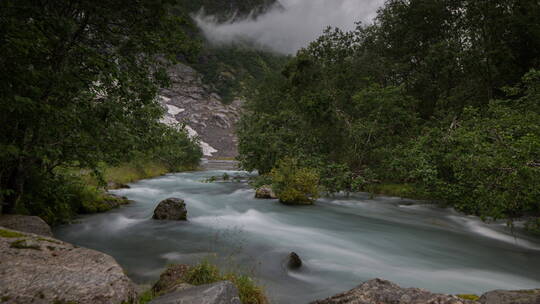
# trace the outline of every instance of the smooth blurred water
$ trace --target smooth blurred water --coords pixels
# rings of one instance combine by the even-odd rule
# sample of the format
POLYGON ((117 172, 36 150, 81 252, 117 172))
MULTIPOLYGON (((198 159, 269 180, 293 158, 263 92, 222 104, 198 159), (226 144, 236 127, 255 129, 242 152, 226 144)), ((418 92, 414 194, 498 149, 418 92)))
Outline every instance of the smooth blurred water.
POLYGON ((450 210, 424 205, 414 205, 409 201, 386 197, 371 199, 363 194, 346 197, 320 199, 314 206, 291 207, 283 205, 274 200, 255 200, 253 191, 244 183, 230 182, 202 183, 202 179, 227 172, 230 176, 245 174, 235 171, 206 171, 200 172, 172 174, 131 184, 132 188, 114 191, 136 202, 130 205, 107 213, 82 217, 78 223, 59 227, 54 232, 58 238, 82 246, 106 252, 116 258, 135 282, 143 284, 155 281, 168 263, 194 263, 207 257, 216 256, 215 261, 225 267, 240 268, 254 276, 266 289, 273 303, 304 303, 350 289, 363 281, 377 277, 393 281, 405 287, 422 287, 435 292, 456 293, 480 293, 494 289, 540 288, 540 240, 512 234, 501 224, 486 225, 474 217, 464 217, 450 210), (158 202, 170 196, 186 199, 189 222, 167 222, 151 220, 151 215, 158 202), (299 271, 288 271, 284 261, 291 251, 298 253, 305 264, 299 271))

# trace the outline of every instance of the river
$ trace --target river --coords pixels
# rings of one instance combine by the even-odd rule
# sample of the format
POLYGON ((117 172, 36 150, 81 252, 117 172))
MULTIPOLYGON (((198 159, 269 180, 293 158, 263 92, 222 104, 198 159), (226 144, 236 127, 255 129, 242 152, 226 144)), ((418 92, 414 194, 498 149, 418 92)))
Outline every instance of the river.
POLYGON ((503 224, 485 224, 474 217, 465 217, 451 210, 389 197, 379 197, 372 199, 366 194, 320 199, 312 206, 285 206, 274 200, 256 200, 252 189, 244 183, 234 182, 205 183, 200 181, 215 175, 246 175, 238 171, 214 170, 173 174, 129 184, 132 188, 112 191, 135 201, 135 203, 106 213, 81 217, 76 223, 58 227, 54 232, 59 239, 110 254, 123 266, 129 276, 138 284, 151 284, 169 263, 194 263, 207 257, 223 267, 240 269, 254 276, 265 288, 273 303, 304 303, 350 289, 363 281, 377 277, 393 281, 405 287, 422 287, 435 292, 480 294, 488 290, 503 289, 540 288, 540 240, 509 232, 503 224), (167 222, 151 220, 151 215, 158 202, 169 197, 179 197, 185 199, 188 211, 188 222, 167 222), (284 260, 292 250, 304 260, 304 266, 298 271, 287 270, 284 260))

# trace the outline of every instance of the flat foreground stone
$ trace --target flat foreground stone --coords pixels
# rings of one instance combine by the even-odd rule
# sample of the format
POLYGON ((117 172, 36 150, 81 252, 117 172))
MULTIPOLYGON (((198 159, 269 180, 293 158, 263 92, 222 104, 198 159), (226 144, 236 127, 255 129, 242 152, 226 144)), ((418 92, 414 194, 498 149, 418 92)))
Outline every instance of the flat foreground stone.
POLYGON ((47 238, 34 234, 20 232, 0 227, 0 293, 3 303, 31 303, 35 304, 66 303, 91 304, 118 304, 131 301, 136 298, 135 286, 112 257, 98 251, 82 248, 51 238, 47 238))
POLYGON ((488 292, 482 295, 480 299, 480 303, 485 304, 540 304, 540 289, 534 289, 530 290, 518 290, 512 291, 500 290, 496 290, 488 292))
POLYGON ((237 289, 230 281, 223 281, 216 283, 198 286, 171 292, 156 298, 148 304, 241 304, 237 289))
POLYGON ((435 294, 423 289, 415 288, 403 288, 389 281, 378 279, 374 279, 364 283, 357 287, 348 291, 323 300, 312 302, 312 304, 454 304, 477 303, 472 301, 464 300, 455 296, 442 294, 435 294))

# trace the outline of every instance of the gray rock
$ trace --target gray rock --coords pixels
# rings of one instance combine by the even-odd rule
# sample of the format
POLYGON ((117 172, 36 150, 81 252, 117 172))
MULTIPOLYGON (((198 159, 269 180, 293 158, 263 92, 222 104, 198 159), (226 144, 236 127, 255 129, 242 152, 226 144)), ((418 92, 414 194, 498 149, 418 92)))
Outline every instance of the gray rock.
POLYGON ((39 217, 35 216, 17 215, 0 215, 0 226, 19 231, 37 234, 43 236, 52 237, 53 235, 52 231, 50 227, 44 220, 39 217))
POLYGON ((357 287, 348 291, 323 300, 312 302, 312 304, 401 304, 454 304, 477 303, 472 301, 462 299, 451 295, 435 294, 423 289, 415 288, 403 288, 391 282, 379 279, 374 279, 364 283, 357 287))
POLYGON ((273 191, 270 185, 265 185, 256 189, 255 198, 262 199, 277 199, 277 197, 273 191))
POLYGON ((181 199, 177 198, 169 198, 160 202, 154 211, 153 219, 162 220, 187 220, 187 211, 185 202, 181 199))
POLYGON ((133 301, 136 297, 135 286, 112 257, 100 252, 74 246, 56 239, 0 228, 3 232, 0 236, 0 294, 4 303, 17 304, 30 303, 39 304, 62 303, 95 304, 117 304, 133 301))
POLYGON ((230 281, 223 281, 216 283, 198 286, 173 292, 160 296, 148 303, 150 304, 241 304, 237 289, 230 281))
POLYGON ((486 293, 482 295, 479 301, 483 304, 540 304, 540 289, 534 289, 532 290, 517 290, 513 291, 497 290, 491 291, 486 293))
POLYGON ((294 252, 292 252, 289 254, 288 261, 288 268, 293 269, 297 269, 301 267, 302 265, 302 261, 300 257, 294 252))

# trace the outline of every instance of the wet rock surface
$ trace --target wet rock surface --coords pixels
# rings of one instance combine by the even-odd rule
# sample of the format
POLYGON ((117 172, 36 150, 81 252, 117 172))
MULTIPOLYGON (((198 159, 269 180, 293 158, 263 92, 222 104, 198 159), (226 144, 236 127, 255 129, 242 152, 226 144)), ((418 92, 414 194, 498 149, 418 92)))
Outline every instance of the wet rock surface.
POLYGON ((297 269, 301 267, 303 263, 302 262, 301 258, 299 257, 297 253, 293 252, 291 252, 288 257, 288 260, 287 265, 289 269, 297 269))
POLYGON ((160 202, 154 210, 153 219, 160 220, 172 220, 183 221, 187 220, 187 211, 185 201, 179 198, 169 198, 160 202))
POLYGON ((21 304, 26 303, 44 304, 55 303, 100 304, 118 304, 131 301, 136 298, 135 286, 115 260, 110 256, 94 250, 79 247, 48 237, 1 228, 2 233, 0 237, 0 293, 3 303, 21 304))
POLYGON ((156 298, 148 303, 153 304, 241 304, 237 289, 230 281, 223 281, 221 282, 213 283, 170 292, 156 298))

